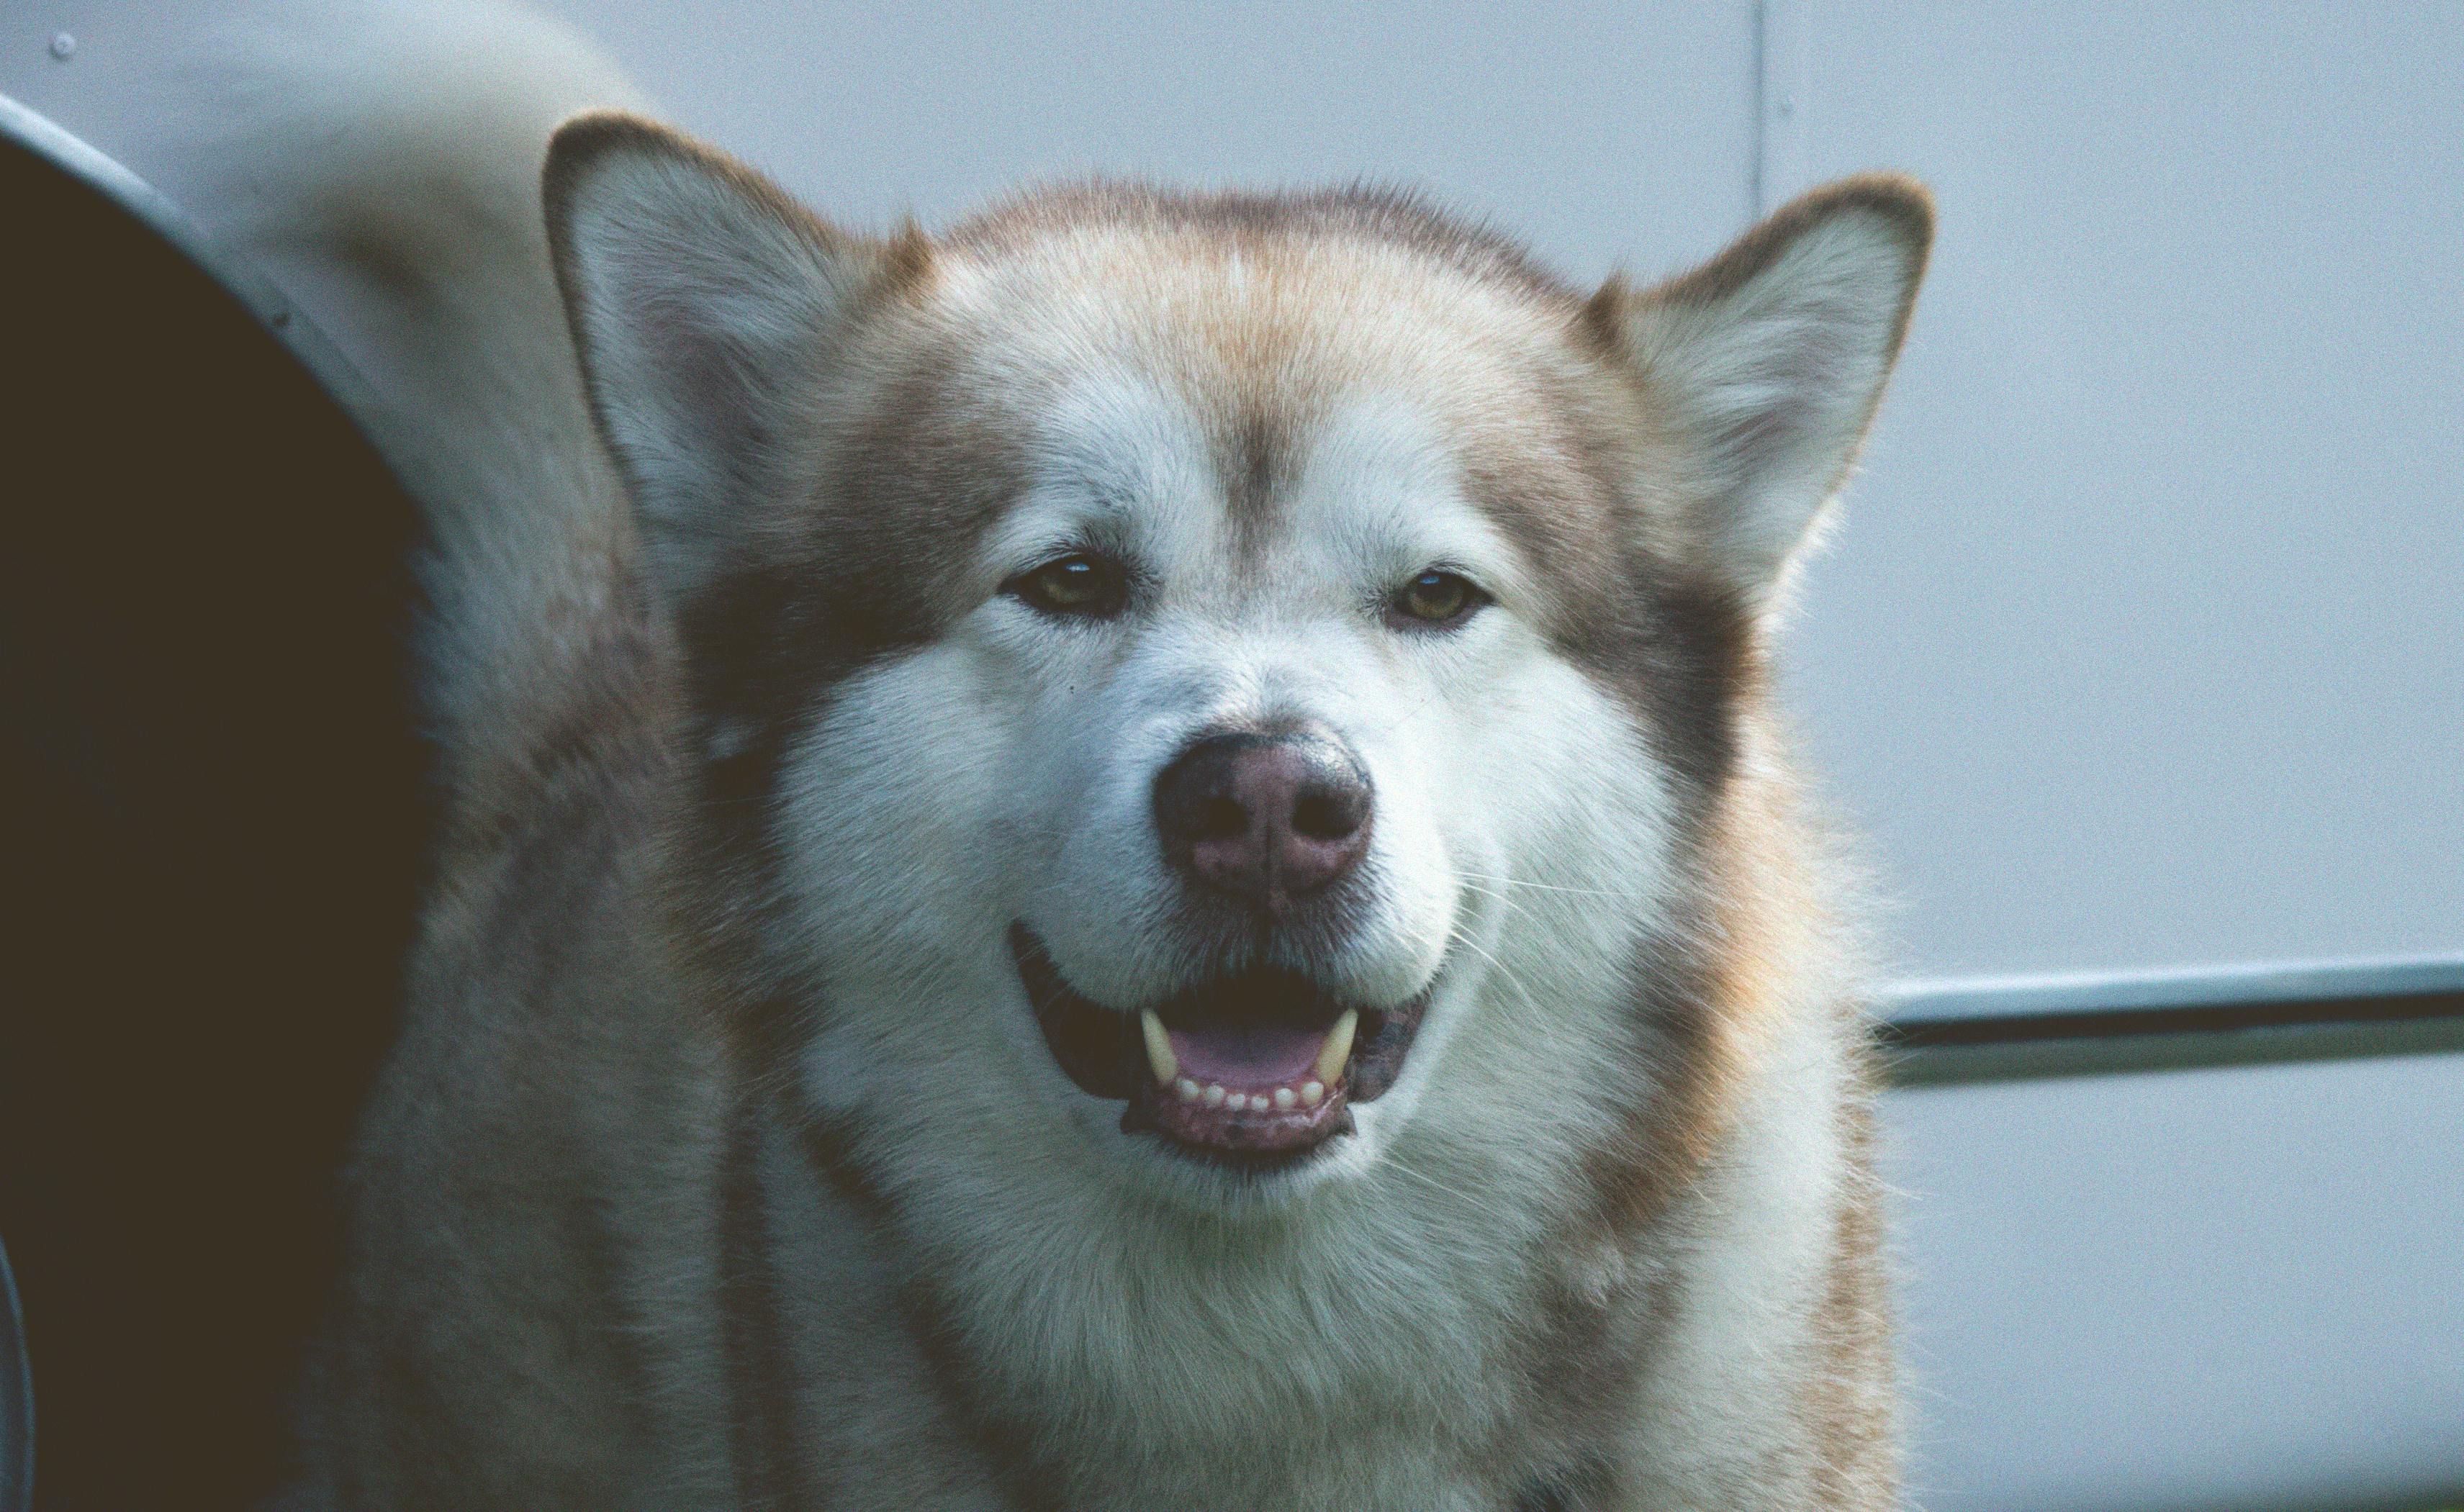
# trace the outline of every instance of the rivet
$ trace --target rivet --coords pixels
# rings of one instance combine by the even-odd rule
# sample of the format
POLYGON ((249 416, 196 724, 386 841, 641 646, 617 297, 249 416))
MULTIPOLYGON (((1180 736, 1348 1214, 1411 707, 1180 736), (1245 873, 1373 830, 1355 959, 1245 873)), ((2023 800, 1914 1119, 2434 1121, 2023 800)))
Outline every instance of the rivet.
POLYGON ((64 31, 54 34, 49 45, 49 53, 57 60, 67 61, 76 52, 77 44, 74 35, 64 31))

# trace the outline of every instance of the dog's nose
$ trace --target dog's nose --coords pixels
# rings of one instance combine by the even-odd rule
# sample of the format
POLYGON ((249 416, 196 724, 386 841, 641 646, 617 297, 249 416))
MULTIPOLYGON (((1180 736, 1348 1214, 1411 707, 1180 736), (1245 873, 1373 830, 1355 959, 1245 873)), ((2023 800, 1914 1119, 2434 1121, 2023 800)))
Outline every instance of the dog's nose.
POLYGON ((1194 742, 1158 776, 1154 790, 1155 815, 1165 856, 1172 865, 1211 887, 1252 903, 1276 915, 1327 887, 1355 867, 1369 845, 1373 805, 1371 788, 1359 764, 1339 743, 1320 734, 1241 732, 1212 735, 1194 742))

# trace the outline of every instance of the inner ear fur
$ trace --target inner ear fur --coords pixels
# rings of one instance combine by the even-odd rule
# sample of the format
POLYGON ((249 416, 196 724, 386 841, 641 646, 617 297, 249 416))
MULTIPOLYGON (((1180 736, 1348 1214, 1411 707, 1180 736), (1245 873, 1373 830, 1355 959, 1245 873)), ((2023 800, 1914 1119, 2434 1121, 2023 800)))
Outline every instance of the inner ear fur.
POLYGON ((717 568, 748 505, 786 481, 803 424, 863 311, 927 270, 931 246, 913 229, 888 241, 853 235, 823 221, 754 170, 661 124, 623 112, 591 112, 567 121, 551 139, 543 179, 544 212, 553 259, 595 420, 633 497, 654 582, 672 599, 690 597, 717 568))
POLYGON ((1694 517, 1686 534, 1701 567, 1751 605, 1766 607, 1776 598, 1787 568, 1853 466, 1904 338, 1932 238, 1933 206, 1924 186, 1903 176, 1873 173, 1817 187, 1789 202, 1707 264, 1639 292, 1614 277, 1591 299, 1584 315, 1594 338, 1633 368, 1677 448, 1694 517))

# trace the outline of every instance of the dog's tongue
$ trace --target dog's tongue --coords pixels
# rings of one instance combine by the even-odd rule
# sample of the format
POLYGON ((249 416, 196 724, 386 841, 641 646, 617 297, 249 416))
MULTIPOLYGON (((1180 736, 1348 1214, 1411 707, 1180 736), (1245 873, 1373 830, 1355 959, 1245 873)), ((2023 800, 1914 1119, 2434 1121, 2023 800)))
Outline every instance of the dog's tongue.
POLYGON ((1211 1084, 1232 1088, 1271 1087, 1297 1084, 1306 1079, 1327 1039, 1327 1030, 1251 1020, 1217 1020, 1166 1030, 1180 1074, 1202 1086, 1211 1084))

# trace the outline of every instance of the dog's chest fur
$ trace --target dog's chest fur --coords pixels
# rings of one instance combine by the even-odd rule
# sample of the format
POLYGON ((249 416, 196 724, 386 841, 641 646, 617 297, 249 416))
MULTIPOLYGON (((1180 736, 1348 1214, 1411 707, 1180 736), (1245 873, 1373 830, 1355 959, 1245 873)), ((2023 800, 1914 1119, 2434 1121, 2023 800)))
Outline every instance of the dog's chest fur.
MULTIPOLYGON (((1706 1235, 1697 1200, 1661 1212, 1646 1232, 1616 1236, 1531 1212, 1507 1224, 1471 1196, 1405 1246, 1375 1232, 1285 1236, 1199 1262, 1159 1236, 1154 1263, 1124 1262, 1111 1233, 979 1236, 955 1252, 917 1238, 857 1182, 812 1178, 840 1150, 770 1123, 761 1141, 768 1265, 801 1412, 756 1452, 774 1460, 757 1474, 808 1488, 818 1505, 1150 1509, 1159 1497, 1230 1507, 1511 1510, 1622 1506, 1644 1484, 1717 1506, 1723 1487, 1752 1483, 1781 1500, 1803 1494, 1806 1381, 1796 1366, 1812 1318, 1728 1317, 1716 1352, 1646 1365, 1671 1333, 1710 1326, 1681 1273, 1710 1260, 1752 1271, 1763 1285, 1801 1284, 1837 1261, 1827 1244, 1794 1255, 1753 1255, 1731 1234, 1706 1235), (1667 1391, 1686 1399, 1664 1422, 1637 1423, 1634 1408, 1667 1391), (1735 1367, 1729 1352, 1759 1348, 1782 1368, 1735 1367), (1740 1411, 1734 1389, 1747 1383, 1769 1394, 1740 1411)), ((1788 1158, 1822 1162, 1820 1141, 1788 1158)))

